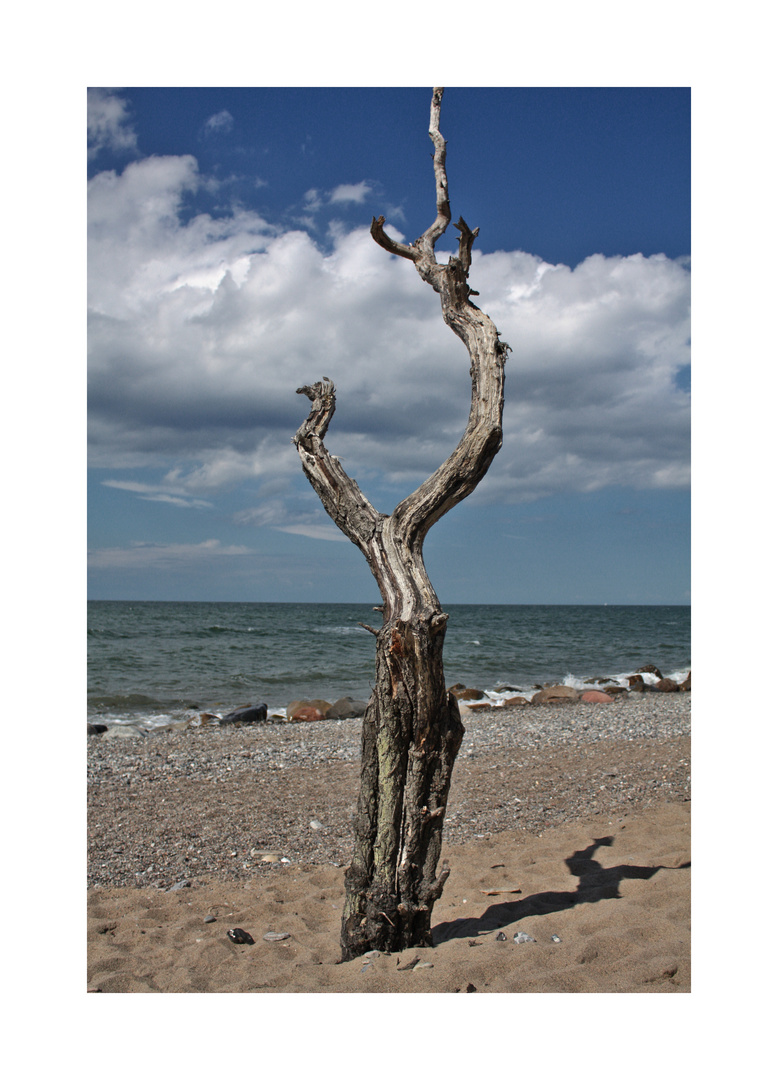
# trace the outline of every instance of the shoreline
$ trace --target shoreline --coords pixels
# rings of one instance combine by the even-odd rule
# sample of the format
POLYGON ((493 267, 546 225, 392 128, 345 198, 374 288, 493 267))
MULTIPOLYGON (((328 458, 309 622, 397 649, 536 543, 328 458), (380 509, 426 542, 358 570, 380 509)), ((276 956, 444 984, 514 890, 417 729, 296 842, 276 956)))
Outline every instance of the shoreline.
POLYGON ((452 872, 433 915, 433 947, 340 962, 339 932, 358 783, 360 720, 163 732, 138 739, 89 739, 87 976, 89 992, 200 993, 688 993, 690 989, 690 694, 622 695, 609 705, 569 704, 494 709, 465 715, 466 734, 456 763, 444 829, 443 856, 452 872), (255 945, 235 945, 225 932, 237 926, 251 933, 255 945), (277 942, 264 940, 269 931, 290 935, 277 942), (525 945, 513 942, 519 931, 534 939, 525 945))
MULTIPOLYGON (((161 731, 142 739, 88 738, 88 884, 93 885, 153 885, 165 889, 185 878, 211 874, 236 881, 267 872, 268 864, 251 851, 278 850, 293 863, 334 863, 344 867, 350 859, 352 839, 351 819, 358 789, 361 719, 161 731)), ((606 705, 574 703, 463 712, 466 731, 456 763, 444 828, 444 841, 457 844, 509 829, 536 831, 583 816, 690 799, 690 694, 625 694, 606 705)))

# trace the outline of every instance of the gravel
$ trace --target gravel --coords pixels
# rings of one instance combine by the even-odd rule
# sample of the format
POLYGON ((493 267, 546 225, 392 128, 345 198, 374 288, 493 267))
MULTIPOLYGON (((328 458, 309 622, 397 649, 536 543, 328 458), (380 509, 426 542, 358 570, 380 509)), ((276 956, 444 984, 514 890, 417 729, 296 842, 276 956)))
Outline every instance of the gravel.
MULTIPOLYGON (((183 880, 199 878, 238 880, 279 872, 283 864, 262 861, 262 851, 280 851, 291 863, 347 865, 350 859, 359 767, 361 719, 313 723, 191 728, 185 731, 159 731, 139 740, 88 736, 88 882, 90 886, 155 885, 166 889, 183 880)), ((617 696, 612 705, 573 704, 508 707, 463 713, 466 731, 455 769, 444 829, 444 840, 454 845, 512 828, 538 833, 556 824, 597 813, 615 814, 690 798, 690 693, 631 693, 617 696)))

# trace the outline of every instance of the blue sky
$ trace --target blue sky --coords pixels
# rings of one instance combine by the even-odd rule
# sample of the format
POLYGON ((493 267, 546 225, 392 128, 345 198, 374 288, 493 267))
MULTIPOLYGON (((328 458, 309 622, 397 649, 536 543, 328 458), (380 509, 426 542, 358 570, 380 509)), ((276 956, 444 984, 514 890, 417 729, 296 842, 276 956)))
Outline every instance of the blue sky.
MULTIPOLYGON (((469 406, 468 357, 442 320, 437 299, 406 261, 390 258, 369 237, 370 216, 384 214, 395 235, 413 240, 435 217, 428 122, 430 89, 152 88, 89 91, 89 596, 96 599, 372 601, 378 594, 362 555, 335 530, 304 478, 291 439, 307 410, 295 387, 328 374, 338 386, 338 406, 327 441, 378 508, 387 512, 441 462, 459 440, 469 406)), ((512 349, 507 366, 503 448, 478 491, 434 527, 425 544, 425 559, 441 602, 578 603, 689 603, 690 92, 684 88, 454 88, 444 93, 441 129, 447 141, 452 215, 480 228, 470 282, 512 349)))

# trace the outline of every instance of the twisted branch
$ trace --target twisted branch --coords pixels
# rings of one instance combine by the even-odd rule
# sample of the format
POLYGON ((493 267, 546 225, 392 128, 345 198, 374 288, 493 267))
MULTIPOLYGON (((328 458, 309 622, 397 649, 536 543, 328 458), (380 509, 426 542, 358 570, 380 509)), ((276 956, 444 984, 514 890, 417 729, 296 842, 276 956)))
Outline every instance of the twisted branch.
POLYGON ((328 514, 341 531, 367 555, 370 542, 381 517, 361 491, 358 485, 345 471, 337 458, 330 454, 322 442, 336 407, 335 386, 330 378, 324 377, 321 382, 298 388, 297 393, 304 394, 312 403, 310 412, 293 438, 305 473, 328 514))

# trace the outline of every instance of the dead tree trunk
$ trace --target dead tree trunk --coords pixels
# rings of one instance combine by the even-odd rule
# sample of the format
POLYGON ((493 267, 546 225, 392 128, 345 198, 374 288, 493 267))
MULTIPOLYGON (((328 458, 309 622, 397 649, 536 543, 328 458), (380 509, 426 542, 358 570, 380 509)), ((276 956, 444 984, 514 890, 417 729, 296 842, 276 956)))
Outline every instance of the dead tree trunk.
POLYGON ((446 620, 422 560, 423 540, 432 525, 476 488, 501 445, 504 367, 507 350, 490 318, 473 304, 467 281, 476 232, 459 219, 459 249, 446 264, 438 264, 433 249, 451 221, 445 164, 446 144, 438 129, 442 88, 434 89, 429 130, 433 144, 438 216, 428 230, 410 246, 395 242, 383 231, 384 218, 372 219, 371 234, 390 253, 412 260, 420 276, 440 294, 443 318, 466 345, 471 361, 472 396, 469 419, 461 442, 440 468, 388 516, 376 511, 338 461, 325 449, 323 440, 335 408, 335 387, 329 379, 298 389, 312 401, 310 413, 294 438, 305 472, 331 518, 365 555, 383 598, 383 623, 376 635, 376 684, 363 722, 361 774, 353 861, 347 873, 341 941, 344 960, 374 949, 389 951, 431 944, 431 913, 450 871, 445 864, 438 874, 442 829, 454 763, 464 732, 456 699, 446 691, 442 657, 446 620))

